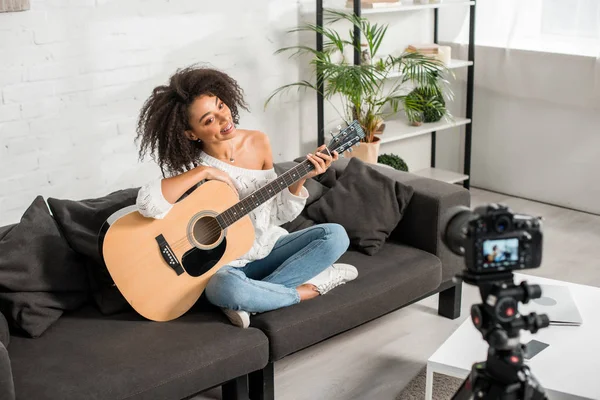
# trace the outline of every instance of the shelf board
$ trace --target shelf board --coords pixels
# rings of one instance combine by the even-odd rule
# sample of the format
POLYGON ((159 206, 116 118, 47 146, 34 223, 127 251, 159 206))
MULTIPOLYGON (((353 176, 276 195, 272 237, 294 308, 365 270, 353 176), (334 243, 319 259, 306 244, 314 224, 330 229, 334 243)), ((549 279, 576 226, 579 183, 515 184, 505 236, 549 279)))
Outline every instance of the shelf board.
POLYGON ((454 121, 447 121, 443 119, 441 121, 432 123, 425 123, 420 126, 411 126, 405 117, 385 121, 386 126, 383 134, 379 136, 380 138, 380 143, 383 144, 431 133, 431 132, 438 131, 464 125, 470 123, 470 119, 457 117, 454 117, 454 121))
MULTIPOLYGON (((373 8, 361 8, 361 15, 378 14, 385 13, 431 9, 452 6, 466 6, 475 5, 475 1, 455 0, 449 0, 437 3, 425 4, 416 4, 412 2, 403 2, 398 5, 388 6, 373 8)), ((352 12, 353 8, 344 8, 345 11, 352 12)))
POLYGON ((462 174, 437 168, 428 168, 417 171, 410 173, 423 177, 433 179, 453 184, 454 183, 458 183, 467 180, 470 176, 462 174))
MULTIPOLYGON (((473 65, 473 62, 471 61, 460 60, 456 59, 452 59, 448 65, 447 66, 448 69, 455 69, 467 67, 473 65)), ((391 79, 396 78, 402 76, 402 73, 399 71, 398 71, 390 73, 387 77, 387 79, 391 79)))

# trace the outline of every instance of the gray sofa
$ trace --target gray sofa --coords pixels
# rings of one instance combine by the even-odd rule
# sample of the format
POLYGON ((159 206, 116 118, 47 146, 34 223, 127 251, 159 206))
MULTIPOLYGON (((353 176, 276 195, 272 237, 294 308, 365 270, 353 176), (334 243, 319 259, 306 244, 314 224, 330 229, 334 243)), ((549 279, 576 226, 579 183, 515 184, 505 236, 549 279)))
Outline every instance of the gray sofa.
MULTIPOLYGON (((157 323, 145 320, 130 309, 105 316, 92 304, 67 312, 42 335, 34 339, 11 333, 4 318, 0 318, 0 399, 19 399, 184 399, 214 387, 223 386, 223 399, 276 399, 273 363, 289 355, 431 295, 439 292, 439 315, 457 319, 460 311, 461 291, 451 278, 463 268, 463 260, 450 252, 441 241, 448 208, 459 205, 469 206, 469 192, 461 187, 374 165, 381 173, 413 187, 414 194, 402 219, 381 250, 371 256, 349 248, 340 261, 355 265, 359 271, 358 278, 318 298, 286 308, 253 316, 250 329, 240 329, 231 325, 221 313, 202 298, 194 308, 181 318, 167 323, 157 323)), ((293 231, 311 223, 304 214, 285 227, 293 231)), ((343 158, 333 165, 331 179, 341 176, 348 161, 343 158)), ((279 173, 295 164, 291 162, 276 165, 279 173)), ((309 186, 313 202, 321 195, 309 186)))

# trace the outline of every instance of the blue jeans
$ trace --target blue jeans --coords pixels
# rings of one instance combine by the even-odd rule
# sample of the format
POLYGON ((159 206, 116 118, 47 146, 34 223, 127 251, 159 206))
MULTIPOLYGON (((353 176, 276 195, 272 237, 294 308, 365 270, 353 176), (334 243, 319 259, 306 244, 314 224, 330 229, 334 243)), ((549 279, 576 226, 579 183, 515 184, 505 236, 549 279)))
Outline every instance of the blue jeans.
POLYGON ((317 275, 335 262, 348 248, 349 240, 346 232, 342 226, 337 224, 320 224, 283 236, 278 239, 269 255, 262 259, 253 261, 240 268, 228 266, 223 266, 211 277, 205 290, 206 298, 213 304, 220 307, 251 312, 264 312, 296 304, 301 300, 296 288, 317 275))

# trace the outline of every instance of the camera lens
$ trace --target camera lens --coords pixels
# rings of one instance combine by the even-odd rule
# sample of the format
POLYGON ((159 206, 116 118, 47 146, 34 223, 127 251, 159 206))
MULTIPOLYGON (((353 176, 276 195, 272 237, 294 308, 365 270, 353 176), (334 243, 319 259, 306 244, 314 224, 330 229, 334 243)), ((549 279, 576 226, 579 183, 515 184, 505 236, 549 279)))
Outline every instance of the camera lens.
POLYGON ((449 219, 443 239, 445 243, 451 251, 458 255, 464 255, 464 249, 466 238, 466 232, 469 221, 478 218, 478 215, 472 212, 469 208, 461 206, 451 208, 448 212, 449 219))
POLYGON ((495 228, 496 232, 501 233, 503 233, 509 230, 510 230, 511 223, 510 219, 506 216, 502 216, 497 219, 495 223, 495 228))

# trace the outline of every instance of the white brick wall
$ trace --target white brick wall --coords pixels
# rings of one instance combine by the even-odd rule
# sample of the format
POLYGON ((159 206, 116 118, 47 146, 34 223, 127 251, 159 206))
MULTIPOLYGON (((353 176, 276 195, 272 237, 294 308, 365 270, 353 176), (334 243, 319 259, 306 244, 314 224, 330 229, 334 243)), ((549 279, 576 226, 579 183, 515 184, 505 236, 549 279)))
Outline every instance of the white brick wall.
POLYGON ((284 33, 298 24, 298 0, 230 0, 215 2, 187 0, 32 0, 31 11, 0 14, 0 226, 17 221, 35 196, 80 199, 103 195, 112 190, 140 185, 158 173, 151 160, 140 164, 134 142, 136 119, 140 108, 154 86, 165 83, 175 70, 195 62, 206 62, 231 74, 244 88, 251 113, 242 115, 242 127, 265 130, 271 138, 276 160, 290 159, 299 156, 303 147, 298 100, 292 93, 263 111, 263 102, 274 88, 298 79, 298 68, 295 60, 272 55, 277 48, 294 43, 297 37, 284 33))

